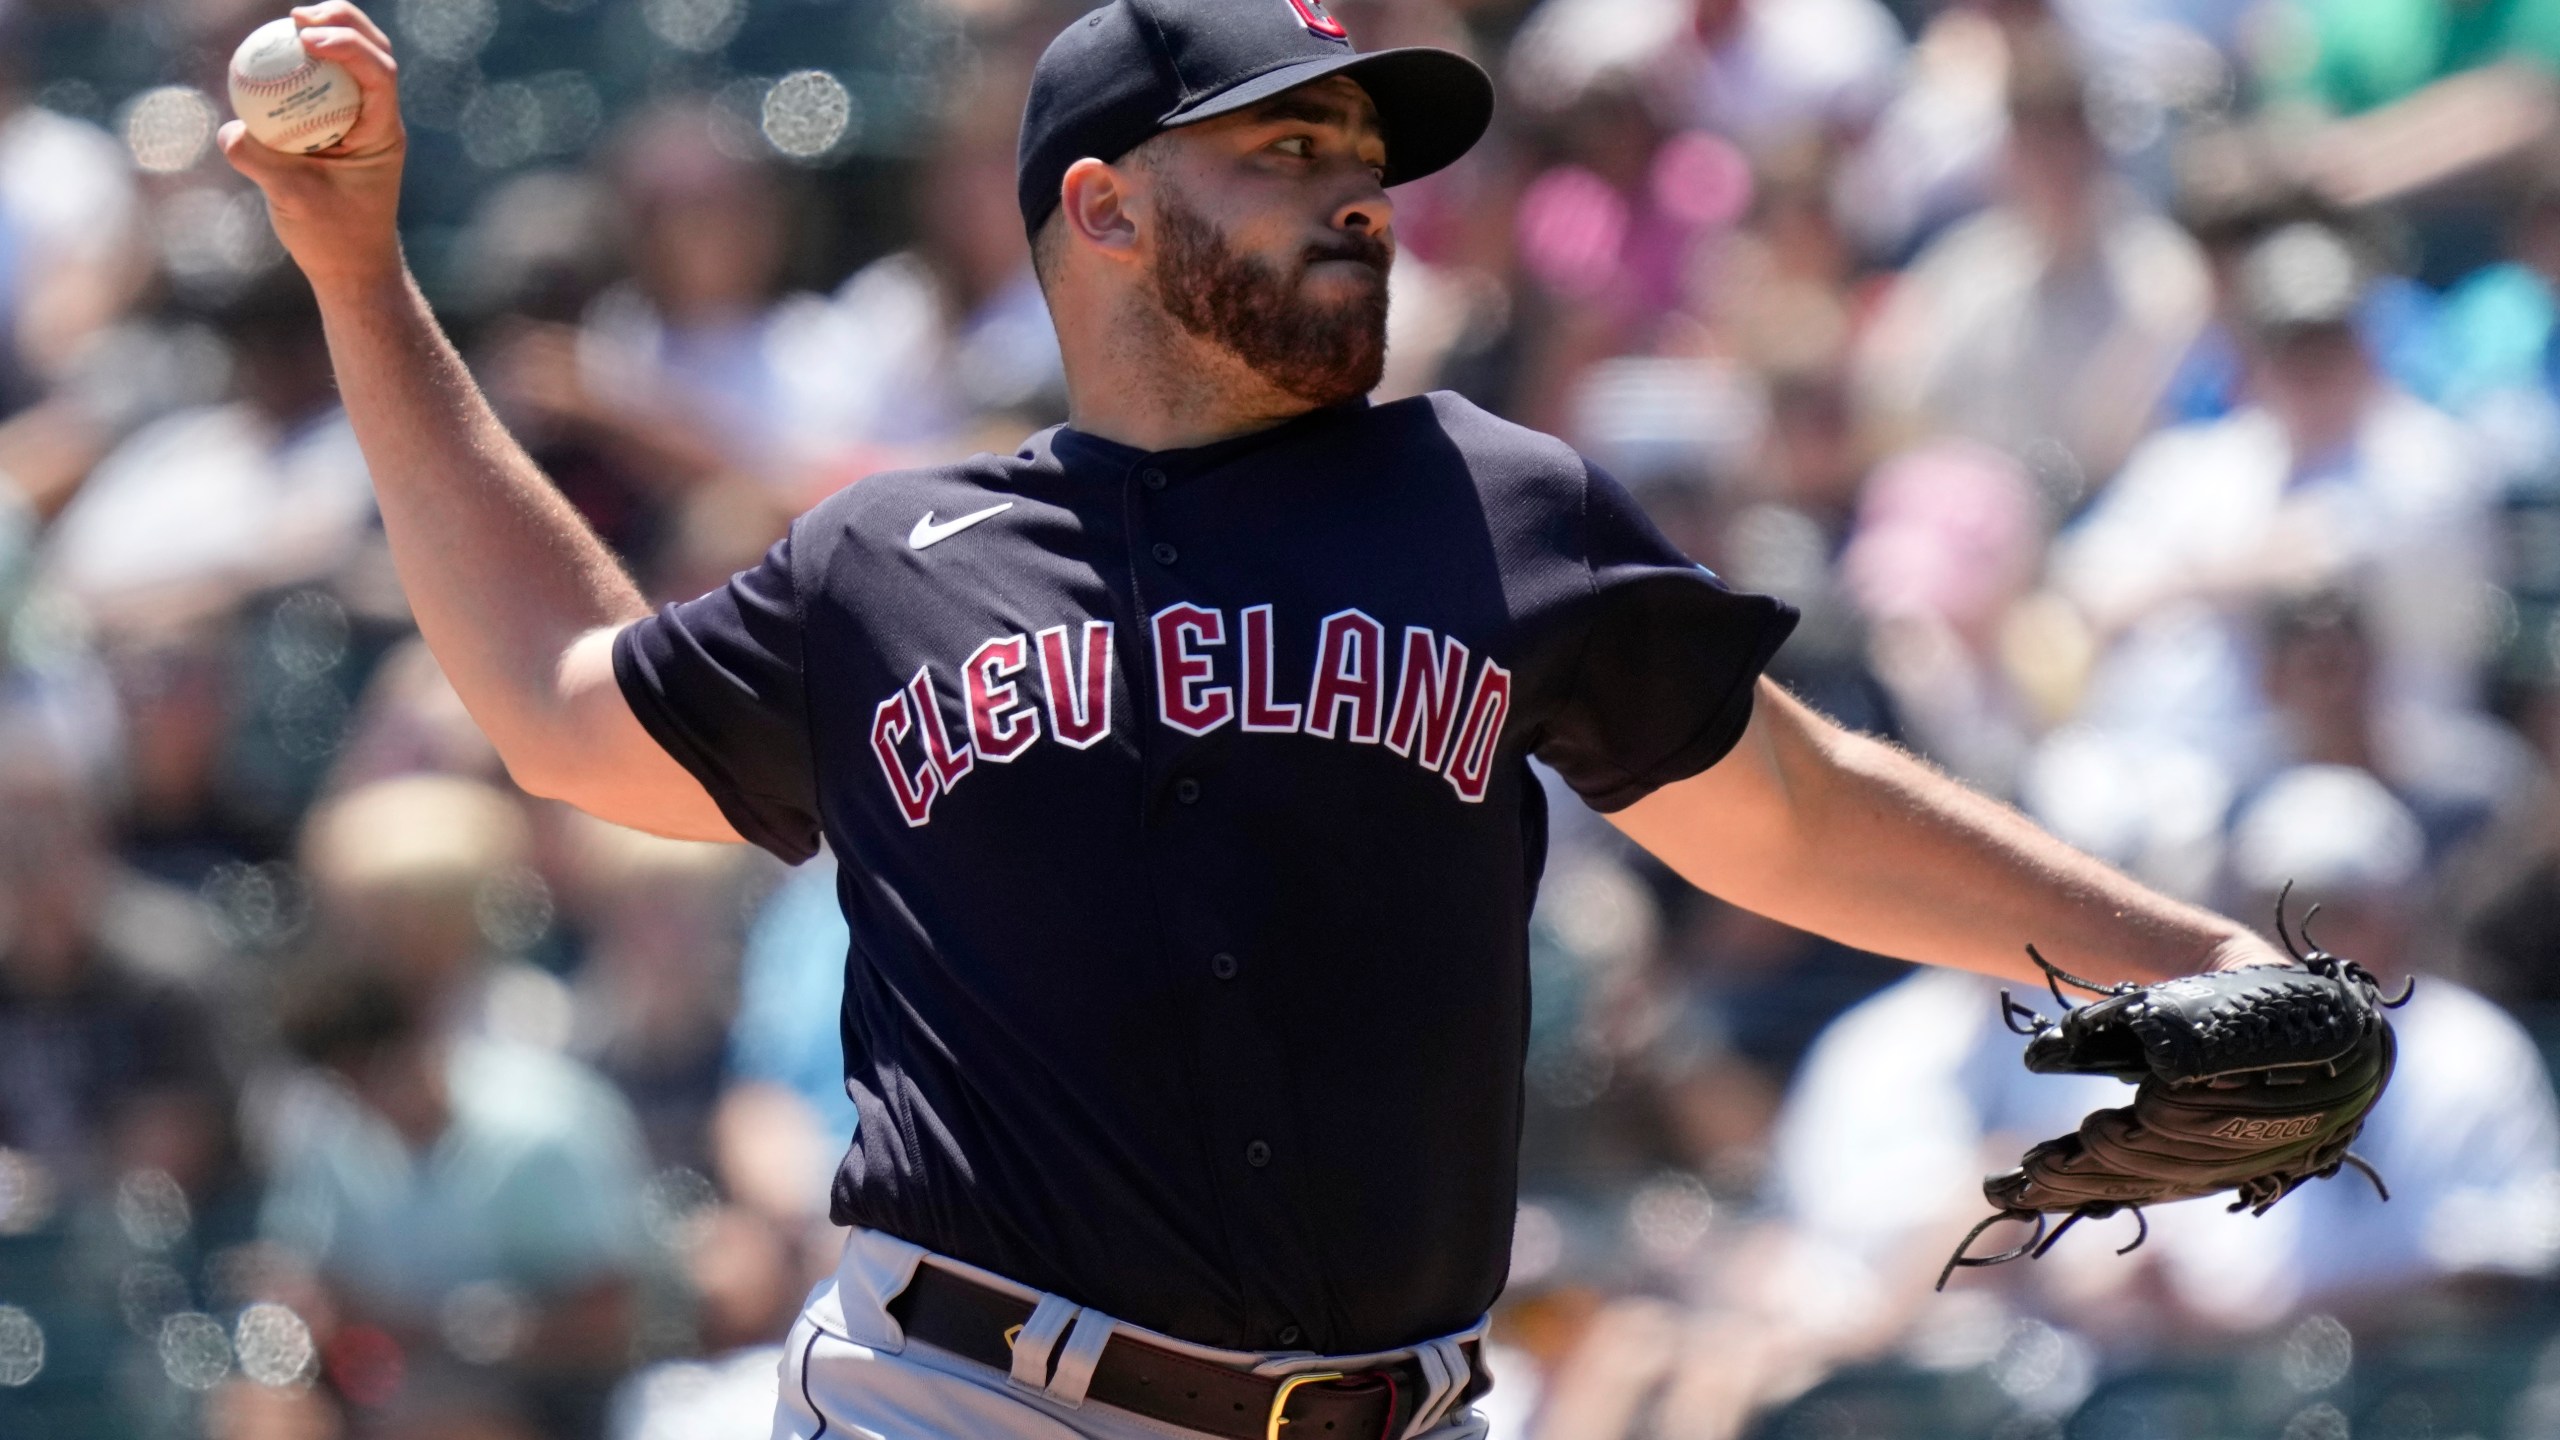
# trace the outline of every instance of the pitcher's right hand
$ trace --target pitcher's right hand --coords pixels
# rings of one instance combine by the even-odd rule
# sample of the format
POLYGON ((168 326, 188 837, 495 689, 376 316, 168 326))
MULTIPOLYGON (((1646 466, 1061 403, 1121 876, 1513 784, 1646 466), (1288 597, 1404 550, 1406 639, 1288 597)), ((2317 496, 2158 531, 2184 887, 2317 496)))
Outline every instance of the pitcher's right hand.
POLYGON ((229 162, 263 189, 277 236, 316 288, 367 284, 399 274, 402 263, 395 221, 406 140, 398 105, 396 67, 385 32, 348 0, 326 0, 291 10, 307 53, 343 65, 360 89, 361 111, 345 138, 335 145, 308 155, 285 154, 256 142, 237 118, 221 127, 217 141, 229 162))

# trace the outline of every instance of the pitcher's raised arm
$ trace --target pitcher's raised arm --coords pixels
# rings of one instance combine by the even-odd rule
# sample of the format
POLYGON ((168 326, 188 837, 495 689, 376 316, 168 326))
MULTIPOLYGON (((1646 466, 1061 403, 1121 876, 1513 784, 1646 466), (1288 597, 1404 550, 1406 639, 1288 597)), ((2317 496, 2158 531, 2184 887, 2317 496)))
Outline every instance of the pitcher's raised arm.
POLYGON ((617 561, 503 427, 432 314, 402 258, 395 220, 406 143, 398 108, 396 64, 382 29, 346 0, 329 0, 292 12, 307 52, 346 67, 362 93, 362 110, 342 142, 308 155, 286 155, 256 142, 235 119, 219 135, 225 157, 264 190, 279 238, 315 288, 344 405, 368 463, 395 564, 425 640, 520 785, 616 822, 684 838, 736 838, 701 785, 643 730, 616 683, 610 656, 612 634, 647 611, 641 594, 617 561))

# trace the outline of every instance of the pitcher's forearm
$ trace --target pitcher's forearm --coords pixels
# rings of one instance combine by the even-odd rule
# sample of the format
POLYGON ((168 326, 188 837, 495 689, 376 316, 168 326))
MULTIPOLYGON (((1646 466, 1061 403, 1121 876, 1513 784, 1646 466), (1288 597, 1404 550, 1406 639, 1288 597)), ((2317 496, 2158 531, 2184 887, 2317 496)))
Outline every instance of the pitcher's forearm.
POLYGON ((2031 942, 2055 964, 2101 981, 2157 979, 2265 956, 2265 947, 2227 918, 2167 897, 2044 832, 2015 810, 1969 790, 1897 749, 1845 732, 1765 681, 1750 726, 1734 752, 1698 776, 1664 788, 1611 818, 1623 831, 1704 889, 1771 918, 1877 953, 2040 983, 2022 947, 2031 942))
POLYGON ((1794 903, 1835 916, 1845 943, 2008 977, 2037 980, 2023 947, 2029 942, 2055 964, 2102 982, 2163 979, 2212 967, 2241 932, 2225 917, 2164 895, 2047 833, 2015 810, 1968 789, 1903 752, 1864 737, 1841 735, 1828 758, 1832 768, 1809 812, 1812 857, 1786 880, 1794 903))
POLYGON ((316 287, 343 400, 371 472, 392 556, 422 634, 469 710, 513 768, 542 765, 561 740, 558 710, 560 661, 580 635, 646 614, 645 600, 611 553, 503 427, 404 268, 367 278, 326 280, 316 287))

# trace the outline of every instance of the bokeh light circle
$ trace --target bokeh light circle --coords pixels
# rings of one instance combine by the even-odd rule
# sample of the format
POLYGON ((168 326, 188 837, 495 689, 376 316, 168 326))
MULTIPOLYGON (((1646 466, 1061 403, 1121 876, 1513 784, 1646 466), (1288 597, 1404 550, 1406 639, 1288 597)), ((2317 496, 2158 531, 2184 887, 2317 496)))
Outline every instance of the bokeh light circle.
POLYGON ((158 1345, 159 1356, 164 1373, 171 1382, 186 1390, 209 1391, 230 1373, 232 1361, 231 1341, 219 1321, 208 1315, 192 1311, 169 1315, 162 1323, 158 1345))
POLYGON ((135 1334, 146 1337, 156 1336, 169 1315, 191 1308, 192 1298, 185 1279, 176 1269, 160 1261, 144 1260, 127 1267, 118 1279, 118 1304, 127 1325, 135 1334))
POLYGON ((313 1336, 301 1317, 285 1305, 263 1302, 245 1307, 234 1326, 234 1346, 241 1373, 255 1383, 271 1387, 286 1387, 307 1383, 317 1369, 317 1351, 313 1336))
POLYGON ((767 90, 762 102, 761 129, 767 140, 783 155, 796 159, 814 159, 832 150, 845 140, 857 117, 852 95, 838 79, 822 70, 803 70, 784 75, 767 90))
POLYGON ((486 169, 504 170, 522 163, 541 150, 544 130, 543 103, 530 85, 511 81, 489 85, 466 104, 459 125, 467 153, 474 163, 486 169))
POLYGON ((202 91, 187 85, 169 85, 143 92, 127 107, 121 127, 123 138, 138 167, 154 173, 174 173, 194 167, 206 153, 220 118, 214 104, 202 91))
POLYGON ((719 49, 734 37, 745 16, 743 0, 642 0, 641 10, 643 21, 652 34, 673 49, 705 55, 719 49))
POLYGON ((2353 1336, 2337 1318, 2318 1313, 2305 1317, 2287 1335, 2277 1364, 2282 1377, 2293 1389, 2306 1394, 2332 1388, 2345 1380, 2353 1365, 2353 1336))
POLYGON ((127 1240, 139 1250, 164 1251, 185 1237, 193 1226, 190 1207, 183 1191, 166 1172, 145 1169, 128 1173, 118 1184, 114 1204, 115 1216, 127 1240))
POLYGON ((427 58, 449 62, 468 60, 483 48, 496 31, 499 17, 495 0, 402 0, 397 12, 398 29, 406 47, 427 58))
POLYGON ((43 1370, 45 1359, 45 1336, 41 1327, 29 1313, 15 1306, 0 1305, 0 1387, 20 1387, 32 1382, 43 1370))

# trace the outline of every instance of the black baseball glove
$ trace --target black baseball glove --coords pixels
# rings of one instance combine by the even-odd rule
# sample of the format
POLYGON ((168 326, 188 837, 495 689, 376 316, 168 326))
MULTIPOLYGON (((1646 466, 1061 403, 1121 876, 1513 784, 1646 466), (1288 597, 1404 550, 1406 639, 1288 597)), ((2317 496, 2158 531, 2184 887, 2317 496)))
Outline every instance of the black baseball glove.
MULTIPOLYGON (((1997 1211, 1968 1233, 1938 1278, 1941 1290, 1954 1270, 2043 1255, 2076 1220, 2177 1200, 2235 1192, 2230 1209, 2262 1213, 2304 1183, 2354 1166, 2388 1199, 2381 1177, 2349 1149, 2390 1077, 2396 1049, 2384 1011, 2407 1002, 2409 987, 2386 999, 2370 972, 2311 943, 2306 913, 2297 947, 2278 898, 2277 929, 2295 963, 2209 973, 2148 985, 2097 986, 2060 970, 2028 946, 2064 1014, 2055 1022, 2002 994, 2002 1015, 2012 1030, 2028 1036, 2024 1064, 2037 1073, 2111 1075, 2137 1086, 2131 1106, 2092 1112, 2076 1131, 2032 1146, 2014 1170, 1985 1178, 1984 1194, 1997 1211), (1987 1228, 2005 1219, 2034 1223, 2034 1231, 2021 1245, 1986 1257, 1966 1253, 1987 1228), (2066 983, 2104 998, 2073 1008, 2060 989, 2066 983)), ((2145 1223, 2126 1252, 2148 1237, 2145 1223)))

